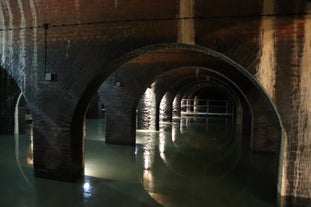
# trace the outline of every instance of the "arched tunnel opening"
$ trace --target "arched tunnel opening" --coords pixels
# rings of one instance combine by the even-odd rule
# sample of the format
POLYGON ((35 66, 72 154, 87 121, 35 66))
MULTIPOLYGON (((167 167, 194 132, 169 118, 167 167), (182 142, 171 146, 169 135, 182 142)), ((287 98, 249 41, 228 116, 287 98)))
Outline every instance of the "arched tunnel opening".
MULTIPOLYGON (((1 68, 0 69, 0 81, 1 79, 0 86, 1 90, 0 91, 1 95, 0 104, 0 133, 3 134, 12 134, 14 131, 14 114, 16 102, 20 93, 20 90, 17 84, 13 78, 7 73, 5 69, 1 68)), ((25 106, 27 104, 23 103, 21 103, 25 106)))
MULTIPOLYGON (((33 179, 33 142, 32 119, 31 111, 24 95, 21 91, 15 79, 4 69, 0 67, 0 157, 4 158, 5 161, 1 162, 1 175, 4 179, 3 184, 17 182, 20 188, 27 188, 31 185, 30 183, 33 179)), ((20 189, 16 188, 7 187, 6 190, 13 194, 18 194, 20 189)))
POLYGON ((226 93, 220 89, 215 87, 208 87, 210 88, 206 88, 200 89, 190 96, 182 100, 182 108, 184 112, 190 106, 184 104, 190 103, 192 108, 192 104, 193 106, 192 110, 188 112, 195 114, 193 115, 205 115, 203 114, 212 115, 229 115, 233 113, 232 108, 233 110, 233 102, 231 102, 230 97, 228 97, 226 93))
MULTIPOLYGON (((253 80, 242 72, 238 65, 225 65, 223 60, 201 64, 202 57, 190 57, 192 65, 186 67, 184 62, 170 64, 167 68, 167 63, 161 64, 143 64, 146 59, 158 57, 159 53, 167 58, 173 55, 172 59, 176 62, 176 55, 188 56, 187 51, 168 50, 143 54, 123 64, 102 83, 92 104, 95 113, 103 115, 102 106, 105 106, 104 121, 95 122, 95 131, 101 130, 102 137, 94 139, 94 134, 87 132, 92 132, 92 123, 86 128, 85 155, 85 171, 87 176, 116 180, 138 181, 153 199, 163 205, 170 205, 176 202, 177 197, 197 196, 199 201, 187 200, 182 201, 190 205, 191 202, 214 203, 223 202, 216 199, 225 193, 256 202, 256 199, 275 200, 276 196, 278 156, 278 148, 280 140, 267 140, 261 135, 267 133, 258 130, 254 125, 258 124, 257 117, 259 113, 270 118, 274 116, 271 111, 267 98, 253 80), (257 195, 251 198, 245 198, 245 189, 257 195), (254 101, 250 99, 250 94, 258 94, 254 101), (189 180, 192 184, 192 188, 188 189, 186 185, 189 180), (261 110, 257 105, 267 106, 266 110, 261 110), (171 195, 164 193, 163 189, 172 191, 171 195), (176 189, 175 182, 181 187, 182 191, 176 189), (150 73, 151 68, 157 68, 156 72, 150 73), (257 178, 261 178, 269 182, 260 182, 257 178), (206 194, 213 195, 206 199, 206 194), (237 66, 238 70, 232 71, 237 66)), ((88 118, 86 122, 91 123, 88 118)))

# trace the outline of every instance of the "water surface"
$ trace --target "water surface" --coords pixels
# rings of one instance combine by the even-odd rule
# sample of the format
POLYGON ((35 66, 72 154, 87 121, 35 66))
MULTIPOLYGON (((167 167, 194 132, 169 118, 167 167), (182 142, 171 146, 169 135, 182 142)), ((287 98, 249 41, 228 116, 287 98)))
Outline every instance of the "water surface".
POLYGON ((18 146, 14 143, 14 136, 0 136, 0 157, 1 166, 0 177, 1 181, 0 194, 0 206, 20 207, 63 206, 85 207, 112 206, 134 206, 205 207, 276 207, 276 188, 278 163, 277 156, 272 154, 257 154, 249 152, 249 137, 243 137, 235 130, 235 126, 230 118, 197 118, 190 117, 176 120, 172 123, 161 123, 160 131, 144 130, 137 130, 136 146, 132 147, 128 146, 106 145, 104 141, 104 128, 105 124, 103 119, 87 119, 87 135, 85 141, 85 177, 83 181, 74 183, 69 183, 43 179, 33 177, 33 171, 31 153, 31 130, 20 136, 18 146))

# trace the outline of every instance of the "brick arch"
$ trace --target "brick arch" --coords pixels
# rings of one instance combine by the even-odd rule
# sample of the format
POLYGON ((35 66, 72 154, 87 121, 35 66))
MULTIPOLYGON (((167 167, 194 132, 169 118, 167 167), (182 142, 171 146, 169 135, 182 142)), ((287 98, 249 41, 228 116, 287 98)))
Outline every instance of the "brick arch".
MULTIPOLYGON (((109 63, 99 74, 95 74, 89 84, 80 97, 74 110, 71 123, 71 138, 72 136, 71 148, 75 151, 77 163, 82 163, 83 159, 82 151, 83 147, 83 126, 84 116, 87 110, 88 105, 98 89, 107 77, 107 71, 113 71, 131 61, 145 54, 152 54, 153 52, 169 50, 191 51, 202 55, 212 60, 212 64, 208 66, 208 67, 221 73, 225 71, 220 71, 216 68, 217 64, 221 64, 219 68, 226 68, 226 71, 230 71, 227 75, 229 79, 235 78, 236 73, 245 82, 243 87, 247 88, 251 86, 252 93, 255 93, 257 98, 260 97, 260 103, 267 107, 267 111, 263 114, 270 114, 269 119, 265 118, 263 119, 264 121, 273 120, 274 125, 268 129, 276 130, 273 137, 278 137, 279 140, 283 133, 283 129, 282 124, 276 109, 265 91, 252 75, 249 74, 243 67, 224 55, 216 51, 200 46, 194 46, 176 43, 162 43, 164 44, 149 45, 132 51, 109 63)), ((260 127, 264 127, 263 122, 257 122, 259 126, 256 133, 261 136, 265 136, 269 130, 264 131, 260 131, 260 127)), ((265 143, 255 143, 254 146, 259 146, 258 149, 265 146, 265 143)), ((81 166, 75 166, 80 170, 81 166)), ((257 101, 253 99, 253 103, 257 101)), ((199 63, 198 66, 202 66, 199 63)))
MULTIPOLYGON (((173 43, 150 45, 130 52, 113 62, 108 65, 104 70, 112 71, 122 65, 141 55, 154 52, 152 51, 157 51, 169 49, 182 49, 186 50, 193 51, 206 55, 211 56, 222 61, 226 63, 234 68, 249 80, 260 92, 274 110, 276 113, 276 117, 279 117, 277 113, 273 104, 264 90, 254 77, 247 72, 244 68, 220 53, 210 49, 204 47, 198 46, 192 46, 183 44, 173 43)), ((84 101, 84 97, 92 97, 94 96, 89 94, 95 94, 96 89, 98 88, 98 84, 102 83, 106 76, 103 77, 99 74, 91 83, 80 100, 78 104, 77 109, 82 108, 86 108, 88 101, 84 101), (88 93, 91 91, 88 89, 92 89, 93 93, 88 93)), ((77 113, 80 114, 82 113, 77 113)))

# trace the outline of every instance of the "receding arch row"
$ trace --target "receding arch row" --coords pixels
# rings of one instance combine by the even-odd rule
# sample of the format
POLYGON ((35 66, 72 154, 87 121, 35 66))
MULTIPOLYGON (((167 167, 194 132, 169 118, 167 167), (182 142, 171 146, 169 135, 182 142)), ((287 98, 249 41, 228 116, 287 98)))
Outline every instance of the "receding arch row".
MULTIPOLYGON (((125 71, 130 68, 136 68, 131 72, 135 74, 135 79, 141 80, 142 77, 146 78, 142 71, 148 71, 152 73, 150 69, 156 67, 161 67, 163 71, 153 70, 160 74, 166 70, 164 66, 169 69, 181 66, 190 66, 212 68, 219 73, 224 75, 235 83, 249 97, 255 97, 255 99, 250 100, 250 104, 254 104, 254 115, 261 117, 253 125, 259 127, 252 131, 259 136, 253 140, 259 140, 252 144, 259 147, 256 150, 264 149, 273 151, 277 149, 279 144, 266 147, 260 136, 265 137, 265 135, 274 130, 269 123, 268 129, 262 126, 274 120, 277 132, 273 139, 280 141, 282 128, 273 105, 264 91, 255 79, 244 69, 239 65, 221 54, 203 47, 195 46, 191 46, 180 44, 162 44, 149 46, 132 52, 126 55, 115 62, 111 63, 110 68, 119 68, 117 78, 121 78, 122 70, 125 71), (161 59, 162 64, 157 62, 157 51, 165 51, 166 60, 161 59), (143 60, 145 55, 149 57, 153 57, 154 63, 150 65, 145 64, 143 60), (261 111, 263 105, 266 106, 266 112, 261 111), (262 119, 262 114, 269 117, 262 119), (135 73, 134 70, 142 72, 140 73, 135 73), (172 49, 172 54, 169 53, 172 49), (173 57, 169 58, 171 54, 173 57), (186 57, 185 59, 180 57, 186 57), (191 53, 191 58, 189 57, 191 53)), ((107 77, 107 86, 110 87, 110 92, 116 92, 114 96, 108 96, 103 93, 103 97, 108 97, 112 104, 115 98, 116 107, 106 114, 109 117, 107 121, 107 128, 113 127, 107 138, 108 143, 121 144, 135 144, 134 139, 127 139, 127 137, 135 137, 135 122, 131 122, 135 117, 135 112, 137 104, 133 106, 120 115, 120 108, 131 94, 122 92, 126 86, 126 82, 120 80, 122 87, 116 87, 116 76, 107 77), (119 134, 121 128, 126 132, 126 137, 119 134), (123 120, 121 123, 116 120, 123 120), (130 121, 131 124, 125 123, 130 121), (122 101, 118 100, 122 97, 122 101), (118 113, 118 117, 114 116, 118 113)), ((94 91, 98 88, 93 86, 94 88, 88 92, 85 92, 86 96, 81 97, 79 104, 77 105, 76 112, 79 111, 78 115, 73 117, 72 128, 76 128, 78 122, 81 127, 83 118, 79 115, 84 113, 83 107, 84 100, 92 90, 94 91)), ((155 82, 153 80, 146 83, 144 83, 145 87, 137 87, 141 90, 139 94, 142 94, 151 82, 155 82)), ((99 74, 93 83, 100 83, 99 78, 105 79, 99 74)), ((159 74, 151 74, 153 78, 159 74)), ((105 107, 110 107, 105 103, 105 107)), ((87 102, 85 102, 85 107, 87 106, 87 102)), ((126 75, 130 74, 125 72, 126 75)), ((129 90, 132 91, 138 92, 134 90, 129 90)))
MULTIPOLYGON (((231 97, 237 108, 240 104, 243 110, 243 120, 245 121, 241 122, 244 124, 243 128, 243 132, 246 134, 251 135, 251 122, 252 112, 249 103, 248 103, 246 98, 242 91, 230 80, 225 77, 224 75, 220 74, 215 71, 208 69, 201 68, 202 72, 206 71, 206 74, 202 74, 202 80, 199 82, 195 82, 194 85, 196 84, 200 84, 199 88, 194 87, 194 90, 198 90, 202 87, 203 88, 212 84, 208 83, 212 81, 213 81, 212 85, 216 84, 217 86, 222 88, 221 90, 225 91, 231 97), (208 77, 209 81, 206 81, 206 75, 210 76, 208 77)), ((178 96, 181 98, 175 102, 179 103, 182 96, 178 96)), ((185 83, 181 83, 182 86, 185 83)), ((185 88, 187 87, 186 85, 185 88)))
MULTIPOLYGON (((159 88, 166 88, 162 90, 164 91, 160 91, 161 96, 157 102, 160 102, 165 93, 173 94, 173 99, 176 94, 180 96, 186 97, 188 93, 195 93, 195 91, 200 90, 201 87, 214 86, 221 88, 231 94, 230 96, 235 96, 233 91, 224 80, 220 80, 226 78, 221 75, 207 68, 200 68, 192 66, 192 67, 184 67, 173 69, 166 73, 161 76, 165 76, 168 73, 177 73, 177 71, 190 71, 187 77, 173 77, 177 80, 171 80, 173 79, 168 80, 164 77, 165 78, 159 78, 155 83, 156 87, 158 85, 159 88), (162 87, 163 82, 168 86, 162 87), (219 76, 220 77, 216 77, 216 75, 219 76), (166 81, 161 80, 163 79, 166 81)), ((170 104, 169 102, 166 103, 170 104)))
MULTIPOLYGON (((162 71, 154 70, 158 72, 153 74, 148 78, 151 80, 147 81, 141 83, 143 84, 138 85, 141 80, 134 84, 134 88, 129 89, 125 92, 124 88, 137 80, 137 76, 144 76, 146 81, 147 79, 145 72, 150 73, 149 71, 158 66, 153 64, 151 66, 147 65, 139 64, 137 65, 138 60, 134 60, 129 66, 126 65, 122 66, 122 69, 118 70, 118 76, 120 80, 130 77, 129 74, 136 74, 127 82, 122 83, 123 87, 121 90, 113 85, 114 81, 108 81, 106 85, 106 89, 105 91, 111 94, 103 94, 102 98, 103 97, 132 97, 140 90, 138 94, 142 94, 150 83, 154 81, 154 77, 163 71, 167 70, 171 70, 171 66, 177 67, 177 65, 192 64, 191 68, 196 68, 203 67, 202 65, 208 65, 209 61, 200 65, 193 65, 198 63, 197 62, 193 63, 194 62, 181 62, 179 63, 173 62, 173 64, 160 64, 162 71), (111 93, 116 89, 116 93, 111 93), (144 75, 138 75, 139 72, 144 75), (111 88, 108 87, 110 83, 111 88)), ((270 136, 262 136, 258 135, 258 137, 254 139, 253 146, 254 150, 261 151, 277 151, 280 139, 273 137, 276 140, 268 141, 265 138, 270 136), (266 143, 272 144, 274 146, 261 146, 266 143)), ((242 83, 242 86, 240 90, 244 91, 253 90, 251 84, 245 84, 238 75, 234 74, 237 71, 232 71, 227 68, 217 68, 218 64, 213 61, 212 66, 217 67, 212 71, 220 71, 219 74, 223 74, 226 73, 230 76, 233 81, 238 82, 237 85, 242 83)), ((131 104, 127 103, 122 103, 119 107, 117 102, 110 105, 118 106, 114 113, 109 114, 112 116, 115 114, 120 113, 120 108, 124 105, 132 105, 131 109, 126 112, 129 115, 125 115, 121 118, 128 117, 135 118, 134 111, 136 108, 136 104, 134 99, 131 104)), ((127 133, 127 134, 132 136, 132 141, 122 141, 118 143, 118 141, 116 138, 112 143, 116 140, 116 144, 135 144, 135 129, 134 120, 132 126, 128 129, 132 131, 127 133)), ((254 106, 262 104, 260 101, 254 101, 254 106)), ((115 133, 109 133, 112 134, 118 134, 120 126, 115 129, 115 133)), ((258 126, 257 131, 258 132, 260 131, 259 127, 263 126, 255 124, 253 125, 258 126)), ((120 123, 110 125, 113 127, 116 126, 120 123)), ((124 139, 127 136, 123 135, 119 135, 124 139)), ((136 95, 136 100, 140 97, 140 95, 136 95)), ((153 61, 156 62, 156 53, 153 61)), ((253 93, 247 95, 250 97, 254 94, 253 93)), ((116 78, 112 74, 111 79, 116 78)), ((148 54, 149 58, 153 54, 148 54)), ((260 93, 256 96, 260 98, 260 93)), ((177 54, 175 50, 173 55, 177 54)), ((118 120, 117 118, 113 118, 113 120, 118 120)), ((167 56, 170 52, 166 52, 167 56)), ((260 106, 253 108, 261 108, 260 106)), ((143 57, 139 58, 143 60, 143 57)), ((173 72, 177 74, 179 72, 173 72)), ((163 96, 157 96, 161 98, 163 96)), ((109 98, 109 102, 112 100, 109 98)), ((263 108, 269 108, 268 106, 263 108)), ((110 142, 109 138, 108 136, 109 144, 110 142)), ((225 78, 229 80, 230 78, 225 78)), ((261 111, 256 113, 261 113, 261 111)), ((159 104, 159 101, 156 102, 159 104)))
MULTIPOLYGON (((154 104, 154 114, 149 114, 156 117, 155 121, 153 128, 159 129, 159 111, 163 109, 159 109, 160 104, 165 98, 165 105, 166 109, 165 113, 165 119, 172 122, 173 110, 173 101, 179 98, 175 97, 182 97, 192 88, 195 90, 197 90, 195 86, 201 84, 208 82, 210 84, 216 84, 216 82, 211 83, 211 80, 207 81, 206 76, 212 75, 210 71, 206 69, 200 68, 201 72, 199 76, 196 71, 199 69, 195 67, 182 67, 178 68, 171 69, 164 73, 159 77, 155 81, 152 86, 148 91, 152 90, 155 97, 154 104)), ((147 124, 142 124, 142 126, 137 126, 141 129, 147 129, 149 125, 147 124)), ((141 121, 138 116, 138 123, 142 122, 143 123, 147 122, 149 118, 145 116, 145 120, 141 121)), ((141 99, 138 107, 143 107, 145 100, 141 99)), ((179 103, 179 107, 177 103, 174 107, 177 111, 180 106, 180 99, 176 102, 179 103)), ((180 109, 179 112, 173 113, 177 116, 180 116, 180 109)), ((140 111, 146 111, 144 110, 137 110, 140 111)), ((143 115, 146 113, 142 113, 143 115)))
MULTIPOLYGON (((264 118, 260 126, 264 126, 267 120, 277 123, 275 137, 280 137, 282 128, 278 118, 277 112, 275 111, 271 102, 255 79, 240 66, 228 58, 212 50, 198 46, 192 46, 172 43, 174 44, 163 44, 148 46, 128 53, 105 66, 101 72, 93 75, 83 93, 77 93, 73 90, 65 94, 62 88, 58 88, 57 83, 52 83, 45 88, 32 87, 31 85, 27 85, 25 96, 29 95, 31 90, 36 91, 31 95, 44 94, 47 90, 55 99, 50 103, 46 103, 46 99, 28 99, 34 122, 34 146, 35 150, 34 157, 35 174, 38 176, 64 180, 73 180, 79 178, 83 175, 84 162, 83 157, 83 124, 88 105, 102 83, 107 79, 107 75, 119 68, 130 65, 135 66, 141 66, 148 69, 143 61, 144 56, 155 57, 156 62, 149 66, 149 69, 155 66, 163 68, 173 68, 183 66, 193 66, 211 68, 227 77, 235 83, 239 82, 239 88, 244 91, 247 96, 254 93, 259 100, 251 100, 251 103, 268 106, 265 115, 269 114, 269 117, 264 118), (56 100, 61 106, 51 111, 45 111, 46 107, 55 102, 56 100), (164 60, 156 58, 159 51, 165 51, 164 60), (46 131, 51 131, 51 134, 47 134, 46 131), (243 80, 237 81, 241 78, 243 80)), ((121 88, 116 87, 115 82, 113 81, 108 84, 116 90, 121 90, 121 88)), ((123 114, 125 118, 134 116, 134 113, 128 111, 127 114, 123 114)), ((121 105, 123 99, 127 100, 127 96, 122 96, 121 105)), ((267 129, 263 134, 273 129, 267 129)), ((254 115, 260 113, 255 110, 254 115)))

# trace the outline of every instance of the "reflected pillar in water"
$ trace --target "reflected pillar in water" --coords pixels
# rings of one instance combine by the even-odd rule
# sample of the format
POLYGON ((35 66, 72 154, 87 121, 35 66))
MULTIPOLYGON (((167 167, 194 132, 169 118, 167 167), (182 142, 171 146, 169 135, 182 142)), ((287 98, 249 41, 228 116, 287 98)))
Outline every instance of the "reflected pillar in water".
MULTIPOLYGON (((154 174, 153 176, 154 171, 155 153, 156 153, 155 149, 156 147, 155 143, 157 143, 157 137, 155 133, 146 131, 142 133, 142 138, 141 136, 142 142, 144 147, 142 148, 143 152, 142 157, 142 168, 143 172, 142 179, 142 183, 145 189, 149 192, 153 192, 154 190, 154 174)), ((137 155, 137 151, 135 154, 137 155)))
POLYGON ((234 171, 241 160, 242 145, 241 144, 241 135, 234 132, 234 124, 231 120, 231 118, 213 118, 191 117, 189 118, 181 118, 180 121, 172 122, 171 133, 167 130, 160 130, 158 147, 161 159, 168 169, 182 177, 188 177, 197 176, 203 178, 207 181, 215 182, 224 178, 234 171))
MULTIPOLYGON (((167 148, 167 144, 168 140, 169 140, 167 136, 167 132, 166 132, 162 130, 161 130, 159 134, 159 150, 160 156, 165 164, 166 164, 166 162, 165 149, 167 148)), ((173 137, 173 132, 174 132, 172 129, 172 135, 173 137)), ((173 130, 173 127, 172 128, 173 130)))

